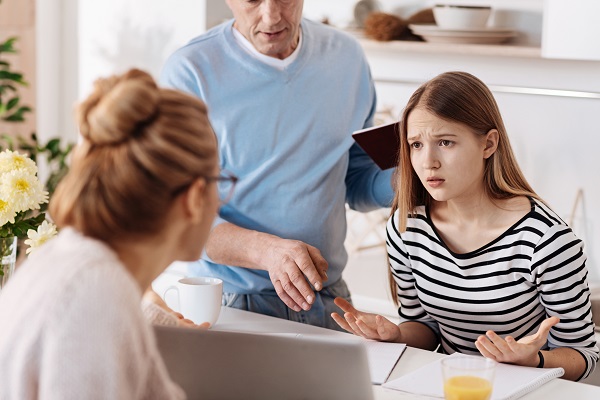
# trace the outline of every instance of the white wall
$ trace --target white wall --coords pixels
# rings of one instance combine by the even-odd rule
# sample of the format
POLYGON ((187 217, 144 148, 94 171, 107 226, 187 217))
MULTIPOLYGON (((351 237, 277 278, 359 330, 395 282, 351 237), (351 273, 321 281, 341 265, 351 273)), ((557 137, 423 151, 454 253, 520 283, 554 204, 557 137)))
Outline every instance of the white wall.
POLYGON ((166 58, 176 49, 205 30, 205 2, 197 0, 177 0, 175 8, 174 3, 161 0, 119 0, 87 1, 79 1, 78 31, 79 43, 78 65, 79 69, 79 98, 84 97, 90 90, 95 79, 133 67, 143 68, 157 77, 166 58))
POLYGON ((77 6, 78 0, 36 0, 36 57, 38 65, 36 69, 37 77, 36 99, 37 131, 39 138, 45 141, 53 137, 60 137, 71 140, 76 136, 72 108, 77 98, 77 80, 78 76, 77 59, 77 6))
POLYGON ((76 140, 77 134, 73 119, 73 106, 88 94, 95 79, 133 67, 142 68, 157 76, 168 55, 194 37, 207 29, 206 6, 211 5, 216 9, 212 16, 216 21, 221 20, 223 11, 222 0, 177 0, 175 8, 173 3, 161 0, 105 0, 100 2, 87 0, 36 0, 38 81, 36 111, 38 118, 37 131, 42 139, 59 136, 71 141, 76 140))

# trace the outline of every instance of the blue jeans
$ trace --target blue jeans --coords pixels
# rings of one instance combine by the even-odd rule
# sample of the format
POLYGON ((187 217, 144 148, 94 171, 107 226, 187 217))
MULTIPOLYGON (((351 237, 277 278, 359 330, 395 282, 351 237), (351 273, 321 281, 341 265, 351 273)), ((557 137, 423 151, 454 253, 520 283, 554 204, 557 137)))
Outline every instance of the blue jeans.
POLYGON ((341 297, 351 302, 350 293, 344 280, 340 279, 339 281, 323 289, 319 292, 315 292, 315 300, 310 310, 306 311, 295 312, 287 307, 276 294, 251 294, 223 293, 222 302, 224 306, 235 308, 302 323, 336 330, 343 331, 333 320, 330 315, 333 311, 342 314, 341 309, 334 304, 335 297, 341 297))

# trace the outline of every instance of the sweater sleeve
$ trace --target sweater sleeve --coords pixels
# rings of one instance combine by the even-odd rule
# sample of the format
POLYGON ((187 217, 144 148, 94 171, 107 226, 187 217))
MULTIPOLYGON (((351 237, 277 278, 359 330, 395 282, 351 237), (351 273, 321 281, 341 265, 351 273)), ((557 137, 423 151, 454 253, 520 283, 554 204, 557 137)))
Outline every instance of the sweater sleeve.
POLYGON ((95 271, 85 271, 74 278, 52 309, 55 315, 47 319, 47 326, 42 337, 39 391, 41 399, 159 399, 176 399, 184 397, 183 391, 170 380, 156 347, 152 333, 140 310, 140 292, 131 282, 123 282, 132 278, 113 269, 99 268, 95 271))
POLYGON ((155 325, 172 326, 177 326, 177 319, 175 316, 156 304, 148 300, 143 299, 141 305, 142 311, 147 321, 155 325))
POLYGON ((395 220, 397 217, 397 213, 393 214, 388 221, 386 228, 387 238, 386 243, 391 273, 397 286, 397 298, 399 305, 398 311, 401 322, 412 321, 422 323, 426 325, 440 338, 440 332, 439 327, 436 321, 425 312, 418 298, 414 277, 411 266, 409 257, 401 237, 396 227, 395 220))
POLYGON ((570 228, 564 225, 555 225, 547 231, 536 246, 532 259, 532 276, 537 286, 541 304, 544 306, 548 315, 560 317, 560 322, 551 329, 548 338, 548 347, 552 349, 562 347, 568 347, 577 350, 585 360, 586 369, 580 379, 587 377, 594 369, 598 361, 599 351, 595 338, 591 309, 590 294, 587 279, 586 257, 583 251, 584 243, 576 237, 570 228))
POLYGON ((392 177, 395 169, 382 171, 362 149, 355 142, 350 149, 348 170, 345 181, 347 189, 346 200, 351 208, 358 211, 365 212, 371 211, 378 208, 390 206, 393 199, 394 193, 392 187, 392 177))
MULTIPOLYGON (((364 151, 361 147, 354 143, 349 150, 349 162, 345 181, 347 190, 346 195, 346 200, 351 209, 363 212, 371 211, 378 208, 391 206, 394 195, 392 184, 393 169, 382 171, 364 151)), ((357 46, 357 57, 362 62, 361 73, 361 84, 366 95, 364 100, 370 105, 365 119, 362 128, 373 126, 376 111, 377 97, 369 66, 362 50, 357 46)))

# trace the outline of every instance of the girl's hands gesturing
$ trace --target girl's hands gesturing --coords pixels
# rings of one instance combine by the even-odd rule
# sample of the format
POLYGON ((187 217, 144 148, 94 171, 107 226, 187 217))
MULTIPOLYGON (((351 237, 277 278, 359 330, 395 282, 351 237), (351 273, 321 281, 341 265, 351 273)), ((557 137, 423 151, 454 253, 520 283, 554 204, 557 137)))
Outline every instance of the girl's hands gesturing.
POLYGON ((535 334, 524 337, 517 341, 512 337, 508 336, 504 339, 499 336, 493 331, 487 331, 485 335, 479 336, 475 343, 477 348, 483 356, 504 363, 510 363, 525 366, 535 367, 539 364, 538 352, 546 342, 550 329, 560 321, 558 317, 552 317, 544 320, 535 334))
POLYGON ((390 342, 401 342, 401 332, 397 325, 380 315, 359 311, 352 306, 349 302, 342 298, 337 297, 334 301, 337 306, 341 308, 344 312, 343 319, 338 313, 332 313, 331 316, 338 325, 347 331, 356 335, 369 339, 390 342))

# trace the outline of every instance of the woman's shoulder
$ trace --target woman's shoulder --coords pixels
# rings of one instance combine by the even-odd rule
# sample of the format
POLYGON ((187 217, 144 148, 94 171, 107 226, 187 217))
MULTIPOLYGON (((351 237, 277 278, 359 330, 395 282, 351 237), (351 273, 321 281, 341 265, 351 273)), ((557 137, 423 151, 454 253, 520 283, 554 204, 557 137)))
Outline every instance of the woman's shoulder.
MULTIPOLYGON (((407 230, 410 230, 421 227, 425 225, 429 226, 428 220, 429 220, 426 207, 424 206, 418 206, 410 213, 406 216, 406 224, 407 230)), ((401 235, 398 229, 400 218, 405 217, 400 215, 400 211, 396 210, 390 217, 387 223, 387 227, 388 231, 393 230, 398 236, 402 236, 401 235)))
POLYGON ((532 209, 519 227, 518 231, 525 232, 526 230, 530 240, 536 249, 536 254, 543 255, 547 252, 551 252, 558 248, 564 249, 584 246, 583 242, 578 238, 566 222, 546 203, 538 199, 531 198, 532 209))
POLYGON ((53 239, 37 250, 23 266, 23 274, 27 281, 38 278, 46 281, 50 287, 45 292, 60 309, 73 307, 77 301, 82 306, 88 304, 88 300, 93 298, 104 303, 115 300, 117 302, 122 301, 126 304, 138 297, 137 304, 141 298, 141 291, 118 258, 116 254, 110 247, 100 240, 88 237, 71 228, 65 228, 53 239), (123 297, 132 297, 127 300, 123 297))
POLYGON ((561 228, 568 228, 568 224, 548 205, 543 201, 538 199, 530 198, 532 206, 532 215, 543 224, 550 228, 556 227, 561 228))
MULTIPOLYGON (((407 223, 415 222, 421 220, 428 218, 427 213, 427 208, 424 206, 417 206, 414 210, 407 215, 407 223)), ((400 210, 396 210, 390 218, 390 219, 394 218, 397 222, 400 217, 401 217, 400 212, 400 210)))

